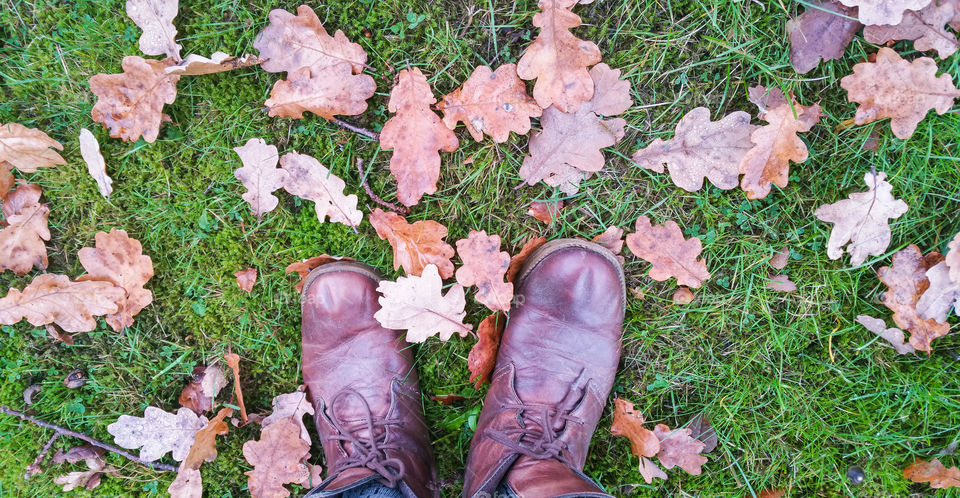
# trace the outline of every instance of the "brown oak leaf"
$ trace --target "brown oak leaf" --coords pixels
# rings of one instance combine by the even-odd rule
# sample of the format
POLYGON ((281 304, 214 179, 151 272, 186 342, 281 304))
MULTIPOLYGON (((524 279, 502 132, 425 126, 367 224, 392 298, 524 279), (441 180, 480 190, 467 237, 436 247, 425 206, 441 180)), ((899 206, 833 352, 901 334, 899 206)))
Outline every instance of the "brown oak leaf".
POLYGON ((288 173, 283 188, 291 194, 315 203, 315 209, 318 219, 323 223, 329 215, 330 221, 340 223, 354 228, 362 221, 363 213, 357 209, 358 199, 356 195, 352 194, 347 195, 344 191, 346 184, 342 179, 334 175, 316 159, 306 154, 300 154, 294 151, 284 154, 280 159, 281 168, 288 173))
POLYGON ((666 479, 667 475, 650 458, 658 454, 661 449, 660 441, 653 432, 643 427, 644 419, 642 415, 634 409, 634 405, 622 398, 615 398, 614 418, 611 428, 611 433, 615 436, 622 436, 629 438, 632 454, 640 458, 639 470, 646 483, 651 484, 654 478, 666 479))
POLYGON ((253 214, 259 217, 277 207, 279 199, 272 193, 277 190, 283 188, 288 178, 288 172, 282 169, 277 168, 279 157, 277 148, 273 145, 268 145, 263 139, 255 138, 247 141, 245 145, 233 149, 239 156, 243 166, 234 171, 234 175, 243 185, 248 190, 241 197, 250 204, 253 214))
POLYGON ((45 269, 48 265, 47 250, 45 244, 50 238, 48 223, 49 209, 48 205, 39 202, 42 193, 39 185, 23 183, 2 202, 2 211, 6 224, 0 231, 0 273, 10 270, 19 275, 24 275, 34 268, 45 269))
POLYGON ((396 282, 381 281, 377 291, 382 294, 378 300, 382 308, 373 315, 384 328, 407 331, 406 340, 412 343, 421 343, 434 335, 438 335, 441 341, 448 341, 454 333, 464 337, 469 333, 472 327, 463 323, 465 315, 465 293, 462 286, 455 284, 448 290, 446 295, 442 294, 442 280, 435 265, 429 264, 423 270, 420 276, 399 277, 396 282))
POLYGON ((495 365, 499 345, 503 330, 506 323, 506 318, 503 313, 496 312, 484 318, 477 329, 478 340, 471 349, 468 356, 468 368, 470 372, 470 381, 475 383, 475 388, 479 390, 481 385, 490 382, 490 377, 495 365))
POLYGON ((594 94, 594 82, 588 74, 587 67, 601 62, 601 52, 595 43, 575 37, 569 30, 582 24, 581 18, 570 10, 580 1, 576 0, 540 0, 538 4, 541 11, 533 17, 533 25, 540 28, 539 35, 527 49, 517 64, 517 74, 524 80, 536 79, 533 96, 541 108, 546 109, 552 105, 562 112, 576 112, 582 103, 591 99, 594 94))
POLYGON ((958 42, 956 36, 945 29, 945 25, 951 22, 957 12, 957 8, 953 3, 941 1, 939 5, 935 0, 926 7, 917 11, 911 10, 906 11, 901 22, 893 25, 876 25, 866 26, 863 33, 864 39, 868 42, 876 44, 882 44, 893 41, 909 40, 913 42, 914 48, 919 51, 936 50, 940 58, 947 58, 958 50, 958 42))
POLYGON ((698 288, 710 277, 704 258, 697 259, 702 250, 701 241, 696 236, 684 241, 682 230, 674 221, 668 221, 662 225, 653 225, 648 217, 642 216, 636 220, 636 232, 626 236, 626 244, 633 254, 651 263, 652 267, 649 273, 650 278, 661 282, 675 276, 679 285, 698 288))
POLYGON ((623 229, 616 226, 609 226, 606 230, 592 239, 592 242, 599 244, 615 254, 620 254, 624 243, 623 237, 624 233, 623 229))
POLYGON ((858 16, 861 22, 866 25, 898 24, 902 21, 905 11, 910 10, 918 10, 930 4, 932 0, 839 0, 845 7, 858 7, 858 16))
POLYGON ((726 190, 736 187, 739 183, 739 166, 746 153, 754 147, 750 135, 759 127, 751 124, 749 113, 737 111, 727 115, 718 121, 710 121, 710 111, 703 106, 690 111, 678 122, 673 139, 667 141, 657 138, 646 147, 637 151, 631 159, 645 169, 662 173, 666 164, 672 181, 681 188, 690 192, 698 191, 702 188, 705 178, 718 188, 726 190))
POLYGON ((125 298, 118 300, 118 312, 107 315, 106 321, 117 333, 133 324, 135 315, 152 302, 153 298, 152 292, 143 286, 154 276, 153 264, 150 257, 142 253, 142 246, 140 242, 128 236, 124 230, 111 229, 110 233, 98 232, 95 236, 95 248, 85 247, 78 252, 78 257, 87 274, 77 280, 80 281, 92 280, 109 282, 123 289, 126 294, 125 298))
POLYGON ((128 56, 123 58, 121 65, 124 73, 114 74, 97 74, 89 79, 90 90, 99 97, 91 112, 92 119, 102 124, 111 131, 109 136, 127 141, 135 141, 141 137, 147 142, 153 142, 157 139, 161 123, 168 117, 162 112, 164 104, 173 104, 177 94, 176 84, 180 76, 166 73, 164 69, 172 64, 168 61, 146 60, 137 56, 128 56))
POLYGON ((264 70, 272 73, 283 72, 292 73, 300 68, 309 67, 326 68, 342 62, 350 62, 354 74, 359 74, 366 66, 367 55, 360 45, 349 41, 342 31, 337 30, 332 38, 326 31, 313 9, 306 5, 298 6, 296 15, 281 9, 274 9, 269 14, 269 25, 258 34, 253 44, 264 61, 261 65, 264 70))
POLYGON ((402 266, 407 275, 419 276, 427 265, 433 264, 438 268, 440 276, 445 279, 454 275, 454 266, 451 260, 455 253, 454 248, 442 240, 447 234, 447 228, 438 222, 430 220, 422 220, 410 224, 401 216, 393 212, 385 212, 378 208, 369 215, 369 220, 380 238, 388 241, 393 249, 394 270, 402 266))
POLYGON ((7 295, 0 299, 0 324, 12 325, 25 318, 31 325, 38 326, 55 324, 68 333, 87 332, 96 329, 95 316, 117 313, 118 305, 125 297, 125 290, 110 282, 96 281, 71 281, 64 275, 42 274, 35 277, 22 291, 10 289, 7 295))
POLYGON ((249 268, 237 271, 234 274, 237 283, 241 290, 248 293, 251 292, 257 279, 257 270, 254 268, 249 268))
POLYGON ((139 48, 144 54, 156 56, 165 55, 179 61, 181 46, 175 42, 177 30, 173 23, 173 19, 178 15, 178 0, 126 0, 126 13, 143 32, 139 39, 139 48))
POLYGON ((948 251, 945 257, 945 261, 949 269, 949 276, 952 281, 956 282, 960 282, 960 234, 959 232, 949 244, 948 242, 948 251))
POLYGON ((423 195, 435 193, 441 165, 439 151, 454 152, 459 145, 456 134, 444 125, 442 119, 429 108, 436 100, 426 78, 418 68, 404 69, 399 73, 388 104, 389 111, 396 114, 385 123, 380 135, 381 148, 394 151, 390 161, 390 169, 397 182, 397 196, 401 203, 408 207, 417 204, 423 195))
POLYGON ((535 201, 531 202, 530 207, 527 212, 527 214, 548 225, 552 224, 553 220, 564 206, 564 203, 561 199, 556 201, 535 201))
POLYGON ((702 471, 701 467, 707 462, 707 458, 700 455, 706 445, 691 436, 692 432, 689 428, 682 428, 674 430, 663 424, 657 424, 652 431, 660 441, 660 450, 657 454, 658 460, 668 470, 676 466, 693 475, 700 475, 702 471))
POLYGON ((937 458, 929 462, 917 458, 914 463, 910 465, 903 470, 903 476, 908 480, 919 483, 929 482, 932 489, 945 489, 955 487, 960 487, 960 469, 956 466, 947 469, 937 458))
POLYGON ((528 239, 524 244, 519 252, 512 257, 507 271, 505 277, 506 282, 515 282, 516 277, 519 273, 529 256, 538 248, 548 241, 545 237, 540 236, 528 239))
POLYGON ((282 419, 291 419, 298 423, 300 430, 300 436, 308 445, 312 442, 307 428, 303 421, 303 416, 306 414, 314 415, 314 409, 306 396, 305 387, 301 385, 296 391, 279 395, 273 398, 271 403, 272 407, 272 411, 270 415, 264 418, 261 422, 261 426, 265 427, 282 419))
MULTIPOLYGON (((0 206, 6 198, 9 192, 13 187, 15 183, 15 179, 13 175, 9 164, 7 163, 0 162, 0 206)), ((0 222, 0 227, 4 226, 4 224, 0 222)))
POLYGON ((220 391, 228 383, 219 364, 204 365, 195 367, 190 382, 181 392, 178 399, 180 405, 188 408, 200 415, 213 409, 213 400, 220 391))
POLYGON ((460 88, 444 96, 438 107, 444 114, 443 121, 452 131, 461 120, 473 138, 479 142, 485 133, 497 143, 505 142, 512 131, 520 135, 526 135, 531 127, 530 117, 540 117, 542 110, 526 92, 526 86, 518 76, 515 64, 506 64, 493 71, 487 66, 478 66, 460 88))
POLYGON ((471 230, 467 238, 456 241, 456 249, 463 263, 455 274, 457 282, 466 287, 477 286, 475 299, 493 311, 509 311, 513 295, 513 283, 503 281, 510 262, 510 254, 500 251, 501 239, 499 235, 487 235, 485 231, 475 231, 471 230))
POLYGON ((232 56, 223 52, 215 52, 208 58, 194 54, 189 54, 181 63, 164 68, 168 74, 175 74, 183 76, 191 76, 212 74, 229 71, 261 64, 263 60, 251 54, 246 54, 242 57, 232 56))
POLYGON ((111 466, 107 466, 104 458, 105 450, 89 445, 84 445, 72 448, 65 453, 59 450, 53 459, 54 463, 60 464, 64 462, 73 463, 83 460, 87 467, 87 471, 75 471, 54 478, 53 483, 62 486, 63 491, 67 492, 80 487, 91 490, 97 487, 100 483, 104 473, 116 475, 118 469, 111 466))
POLYGON ((172 498, 202 498, 202 481, 201 474, 198 469, 179 468, 175 479, 168 488, 168 492, 172 498))
POLYGON ((253 498, 270 497, 285 497, 291 494, 283 485, 291 483, 300 483, 309 472, 302 461, 309 456, 310 445, 300 438, 300 430, 296 422, 290 418, 285 418, 263 428, 259 440, 251 440, 244 443, 242 449, 244 457, 249 464, 253 466, 253 470, 245 472, 248 477, 248 488, 253 498))
POLYGON ((932 319, 938 322, 943 323, 947 321, 947 316, 951 308, 960 309, 960 282, 953 281, 949 276, 949 268, 944 260, 928 268, 926 275, 929 282, 929 287, 923 293, 917 303, 916 307, 918 315, 924 319, 932 319))
POLYGON ((877 173, 869 172, 864 175, 864 180, 868 187, 868 191, 851 193, 848 198, 831 204, 821 205, 814 213, 819 220, 834 224, 827 246, 827 254, 830 259, 840 259, 845 251, 851 255, 851 266, 860 266, 870 254, 876 256, 884 253, 891 241, 891 231, 888 220, 896 219, 908 211, 908 206, 904 201, 894 198, 892 194, 892 185, 884 180, 887 175, 882 172, 877 173))
POLYGON ((892 49, 881 47, 874 62, 865 62, 854 65, 854 73, 841 79, 840 86, 848 91, 848 101, 860 103, 854 118, 855 124, 860 125, 889 117, 894 135, 902 139, 908 139, 931 109, 941 115, 951 108, 956 97, 960 97, 960 91, 954 86, 951 74, 936 76, 938 69, 934 60, 928 57, 922 57, 910 62, 903 59, 892 49))
POLYGON ((334 115, 358 115, 366 111, 368 99, 375 93, 376 83, 371 76, 363 74, 353 74, 353 65, 348 62, 341 62, 331 66, 318 65, 300 68, 290 73, 287 79, 275 82, 269 98, 265 103, 269 110, 269 116, 302 119, 304 112, 310 112, 326 119, 334 119, 334 115))
POLYGON ((917 303, 921 296, 930 286, 926 273, 929 268, 943 260, 939 253, 932 253, 924 257, 917 245, 911 245, 893 255, 891 267, 882 267, 878 272, 880 280, 889 287, 883 294, 881 300, 885 306, 893 311, 893 320, 900 327, 910 332, 909 344, 917 350, 931 352, 930 344, 934 339, 944 336, 949 332, 949 325, 930 319, 924 319, 917 313, 917 303))
POLYGON ((285 270, 286 274, 295 272, 299 275, 300 279, 295 287, 298 292, 302 292, 304 280, 311 270, 324 264, 339 261, 356 261, 352 258, 346 257, 340 257, 330 256, 326 254, 306 259, 289 264, 285 270))
POLYGON ((821 115, 819 104, 807 107, 794 102, 792 106, 787 103, 771 108, 760 116, 769 124, 757 128, 750 136, 754 147, 747 152, 739 166, 739 172, 744 175, 741 181, 741 188, 746 192, 749 199, 758 199, 765 198, 771 190, 771 184, 775 184, 782 188, 788 184, 790 160, 799 163, 805 162, 809 155, 806 144, 798 137, 797 133, 809 131, 819 120, 821 115))
POLYGON ((709 419, 710 418, 701 412, 693 417, 686 426, 691 430, 691 436, 696 439, 704 443, 704 447, 701 453, 706 454, 712 452, 717 446, 719 442, 717 434, 709 419))
MULTIPOLYGON (((37 129, 29 128, 17 123, 0 124, 0 172, 8 171, 11 167, 25 173, 33 173, 39 168, 50 167, 56 165, 63 165, 67 163, 56 150, 63 150, 62 144, 51 138, 45 133, 37 129)), ((3 191, 9 190, 9 186, 3 191)))
POLYGON ((194 440, 186 457, 181 464, 180 468, 198 469, 204 461, 208 462, 212 461, 216 458, 218 453, 216 447, 216 436, 229 434, 229 425, 225 422, 225 418, 233 414, 233 408, 225 407, 220 409, 215 417, 206 425, 195 433, 194 440))
POLYGON ((803 75, 815 68, 822 61, 841 59, 846 48, 863 25, 856 20, 856 10, 847 8, 835 0, 812 0, 801 15, 787 22, 787 28, 790 38, 790 59, 795 70, 803 75))
POLYGON ((790 250, 788 246, 784 246, 774 254, 771 258, 769 262, 770 266, 775 269, 780 270, 784 269, 787 265, 789 261, 790 257, 790 250))
POLYGON ((866 315, 857 315, 856 321, 875 334, 889 343, 899 355, 914 353, 915 349, 910 344, 905 342, 904 334, 901 329, 893 327, 887 328, 884 320, 866 315))
POLYGON ((762 118, 770 109, 789 104, 787 96, 783 91, 776 87, 768 87, 761 85, 756 85, 748 89, 748 100, 757 106, 758 110, 758 115, 762 118))

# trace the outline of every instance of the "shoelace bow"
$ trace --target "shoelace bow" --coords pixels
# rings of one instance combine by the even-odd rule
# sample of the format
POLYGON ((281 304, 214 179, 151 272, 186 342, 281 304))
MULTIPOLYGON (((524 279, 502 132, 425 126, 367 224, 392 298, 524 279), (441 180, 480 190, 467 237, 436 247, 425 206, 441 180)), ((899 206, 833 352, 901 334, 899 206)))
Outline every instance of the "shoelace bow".
POLYGON ((399 448, 398 444, 386 442, 387 426, 399 426, 402 422, 397 418, 379 418, 374 416, 368 402, 364 397, 354 390, 343 390, 335 396, 329 406, 330 420, 336 432, 325 439, 338 441, 342 449, 345 443, 351 443, 352 449, 346 458, 337 463, 332 472, 336 474, 348 468, 366 467, 376 472, 388 481, 388 486, 394 489, 405 474, 405 464, 398 459, 387 457, 385 450, 399 448), (364 424, 352 430, 347 430, 337 415, 335 407, 342 399, 352 395, 361 400, 364 408, 364 424), (356 435, 365 428, 369 436, 363 437, 356 435))

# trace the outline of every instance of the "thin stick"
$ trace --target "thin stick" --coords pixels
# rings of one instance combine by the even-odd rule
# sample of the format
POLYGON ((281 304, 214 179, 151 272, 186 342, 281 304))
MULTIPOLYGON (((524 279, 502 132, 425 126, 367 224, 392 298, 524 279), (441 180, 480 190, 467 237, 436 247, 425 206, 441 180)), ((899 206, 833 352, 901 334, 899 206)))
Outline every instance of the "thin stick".
POLYGON ((41 471, 41 465, 46 455, 49 451, 56 440, 60 437, 61 433, 56 431, 44 446, 33 462, 26 469, 24 479, 28 479, 41 471))
POLYGON ((0 406, 0 413, 16 416, 23 420, 30 422, 40 427, 51 429, 62 435, 74 437, 96 446, 124 457, 130 460, 147 466, 155 470, 159 470, 177 472, 177 468, 167 464, 145 461, 138 457, 120 448, 110 444, 102 442, 84 434, 70 430, 64 427, 42 420, 12 409, 6 406, 0 406))
POLYGON ((358 158, 357 161, 357 169, 361 176, 362 184, 363 187, 368 196, 376 203, 388 209, 396 212, 404 216, 408 215, 410 211, 407 207, 397 205, 386 201, 381 198, 374 193, 367 182, 365 173, 363 170, 363 160, 358 158))
POLYGON ((364 128, 356 126, 335 118, 330 120, 332 122, 336 124, 341 127, 353 132, 367 137, 373 139, 371 140, 379 141, 379 134, 364 128))

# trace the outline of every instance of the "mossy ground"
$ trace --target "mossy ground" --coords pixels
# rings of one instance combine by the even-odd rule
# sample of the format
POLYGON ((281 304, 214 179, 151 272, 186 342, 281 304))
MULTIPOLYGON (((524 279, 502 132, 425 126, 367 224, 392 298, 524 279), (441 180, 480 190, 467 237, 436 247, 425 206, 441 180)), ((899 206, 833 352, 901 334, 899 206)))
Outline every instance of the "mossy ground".
MULTIPOLYGON (((586 23, 576 34, 599 43, 608 64, 621 68, 632 83, 635 106, 627 112, 628 138, 607 153, 608 166, 577 194, 550 228, 524 215, 529 201, 562 196, 542 185, 515 190, 527 139, 519 136, 504 144, 476 143, 460 130, 461 149, 445 156, 439 191, 416 207, 409 219, 436 219, 449 226, 451 242, 476 229, 500 234, 511 252, 528 236, 591 237, 613 224, 628 228, 639 215, 678 221, 688 235, 700 236, 713 277, 686 307, 670 303, 673 284, 650 281, 646 263, 627 255, 628 284, 647 295, 629 303, 622 365, 614 391, 634 402, 650 421, 679 426, 701 410, 710 416, 721 441, 700 477, 673 470, 668 481, 644 485, 626 440, 609 436, 609 408, 594 439, 586 470, 614 495, 752 495, 768 487, 786 488, 795 496, 875 496, 927 491, 904 480, 899 471, 915 457, 941 456, 949 466, 960 462, 943 454, 960 427, 957 336, 938 339, 932 356, 899 357, 851 320, 860 312, 885 317, 875 270, 909 242, 940 251, 958 229, 960 115, 929 116, 910 140, 893 139, 886 123, 835 130, 855 112, 837 81, 875 48, 855 39, 843 60, 822 65, 808 76, 797 75, 788 64, 785 22, 799 7, 789 2, 599 1, 576 8, 586 23), (708 106, 716 117, 734 110, 752 111, 745 89, 758 83, 793 91, 803 104, 820 101, 826 116, 804 139, 811 147, 811 159, 793 167, 789 186, 760 201, 747 201, 740 190, 724 192, 711 187, 691 195, 673 186, 668 177, 639 169, 626 160, 637 147, 670 134, 676 121, 694 106, 708 106), (911 210, 895 222, 889 253, 854 269, 825 257, 828 227, 811 216, 814 208, 862 188, 862 175, 872 167, 885 172, 911 210), (766 290, 767 258, 787 244, 793 257, 786 271, 800 287, 793 295, 766 290), (843 475, 851 464, 865 469, 865 483, 855 488, 843 475), (874 127, 881 129, 878 152, 861 149, 874 127)), ((108 441, 106 426, 121 414, 139 414, 148 404, 171 410, 194 365, 229 348, 243 356, 243 390, 251 411, 267 410, 272 397, 300 384, 298 295, 283 267, 295 260, 324 253, 356 257, 393 276, 389 246, 364 221, 358 235, 340 224, 318 224, 311 205, 281 193, 281 207, 258 220, 250 215, 232 171, 240 165, 232 149, 252 137, 317 157, 360 196, 363 210, 372 209, 354 165, 362 158, 372 190, 392 200, 394 185, 388 171, 389 156, 373 142, 313 117, 298 121, 267 118, 262 105, 276 76, 254 68, 181 80, 177 102, 165 109, 173 119, 154 144, 115 141, 89 117, 94 100, 86 82, 93 74, 118 72, 122 55, 137 55, 138 29, 124 16, 122 0, 6 0, 0 9, 0 120, 40 128, 64 143, 69 164, 26 176, 41 185, 51 209, 50 271, 78 277, 77 249, 93 244, 94 233, 120 227, 139 240, 155 263, 154 302, 123 335, 100 327, 66 347, 24 324, 0 329, 0 403, 20 408, 22 389, 35 382, 43 386, 31 410, 40 417, 108 441), (100 140, 116 190, 108 201, 100 197, 80 158, 76 137, 81 127, 91 128, 100 140), (243 294, 234 283, 233 272, 253 266, 261 273, 253 294, 243 294), (82 389, 68 390, 61 379, 78 366, 92 379, 82 389)), ((530 39, 536 1, 362 0, 313 4, 328 30, 340 29, 366 48, 379 89, 367 112, 351 121, 376 130, 384 123, 393 70, 416 65, 428 75, 438 96, 456 88, 476 65, 515 62, 530 39)), ((474 421, 484 396, 469 385, 465 359, 472 340, 430 341, 416 353, 424 394, 461 394, 466 402, 446 407, 424 400, 447 495, 456 495, 474 421)), ((176 22, 185 53, 245 53, 273 8, 296 9, 297 1, 182 0, 176 22)), ((57 494, 54 467, 26 482, 21 476, 51 432, 3 416, 0 421, 0 495, 37 496, 57 494)), ((207 496, 246 495, 241 445, 258 431, 242 427, 221 441, 217 460, 202 467, 207 496)), ((111 455, 122 475, 106 478, 93 495, 163 494, 172 478, 111 455)), ((22 287, 29 279, 0 274, 0 287, 22 287)), ((960 56, 939 63, 956 80, 960 56)), ((484 315, 480 304, 467 303, 473 324, 484 315)))

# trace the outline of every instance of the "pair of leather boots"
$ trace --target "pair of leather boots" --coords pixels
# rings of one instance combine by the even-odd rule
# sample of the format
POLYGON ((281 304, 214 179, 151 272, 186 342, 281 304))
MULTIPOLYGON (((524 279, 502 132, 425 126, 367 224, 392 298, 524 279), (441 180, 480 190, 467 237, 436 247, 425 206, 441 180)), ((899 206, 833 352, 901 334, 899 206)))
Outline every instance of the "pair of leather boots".
MULTIPOLYGON (((532 254, 516 279, 515 298, 499 348, 491 385, 476 427, 465 470, 464 497, 491 497, 503 482, 520 497, 609 496, 582 472, 590 441, 611 390, 619 360, 625 301, 623 269, 613 254, 599 245, 572 238, 547 243, 532 254)), ((377 288, 380 277, 371 267, 357 263, 338 262, 316 268, 306 279, 302 300, 303 373, 330 474, 309 496, 338 496, 377 481, 409 497, 440 496, 439 487, 411 349, 401 332, 383 328, 373 317, 379 308, 377 288)))

